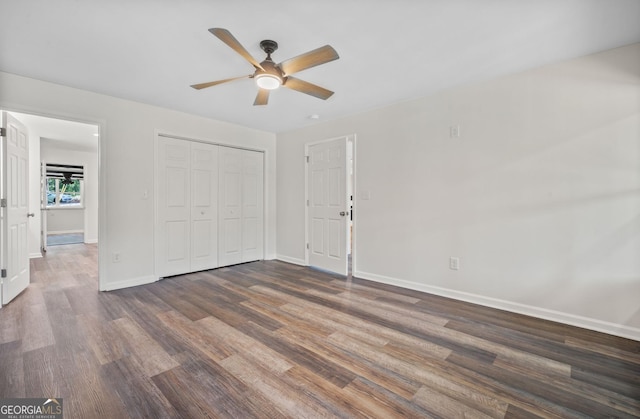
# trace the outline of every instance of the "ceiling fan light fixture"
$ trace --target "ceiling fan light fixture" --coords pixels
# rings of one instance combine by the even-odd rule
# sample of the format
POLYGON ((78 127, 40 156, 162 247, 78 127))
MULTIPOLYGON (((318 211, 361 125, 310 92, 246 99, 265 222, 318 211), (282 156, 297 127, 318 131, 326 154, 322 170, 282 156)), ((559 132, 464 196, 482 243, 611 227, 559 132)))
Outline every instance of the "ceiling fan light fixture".
POLYGON ((253 74, 191 85, 194 89, 198 90, 241 79, 253 78, 259 90, 253 106, 262 106, 267 105, 271 89, 275 90, 281 86, 296 91, 324 100, 328 99, 334 92, 303 80, 291 76, 296 73, 340 58, 337 53, 329 44, 289 59, 277 64, 272 60, 271 56, 278 48, 277 42, 270 40, 264 40, 260 42, 261 49, 267 54, 265 59, 260 63, 249 53, 229 31, 223 28, 212 28, 208 30, 252 65, 255 69, 253 74))
POLYGON ((262 73, 264 74, 259 74, 255 76, 255 81, 258 87, 262 89, 271 90, 277 89, 282 83, 282 79, 275 75, 267 73, 262 73))

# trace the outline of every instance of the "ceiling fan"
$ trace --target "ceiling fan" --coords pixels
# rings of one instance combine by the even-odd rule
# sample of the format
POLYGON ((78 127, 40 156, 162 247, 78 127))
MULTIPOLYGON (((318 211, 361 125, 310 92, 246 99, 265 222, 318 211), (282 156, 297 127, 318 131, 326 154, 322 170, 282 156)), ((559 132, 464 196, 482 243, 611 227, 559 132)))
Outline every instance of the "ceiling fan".
POLYGON ((271 58, 271 54, 279 48, 277 42, 270 40, 264 40, 260 42, 260 47, 267 55, 266 59, 259 64, 251 55, 228 30, 221 28, 212 28, 208 30, 248 61, 255 69, 254 74, 210 82, 191 85, 191 87, 198 90, 224 83, 246 78, 254 78, 259 90, 253 105, 267 105, 270 91, 282 86, 325 100, 329 98, 334 92, 308 82, 292 77, 291 75, 306 69, 330 62, 339 58, 337 53, 329 44, 277 64, 271 58))

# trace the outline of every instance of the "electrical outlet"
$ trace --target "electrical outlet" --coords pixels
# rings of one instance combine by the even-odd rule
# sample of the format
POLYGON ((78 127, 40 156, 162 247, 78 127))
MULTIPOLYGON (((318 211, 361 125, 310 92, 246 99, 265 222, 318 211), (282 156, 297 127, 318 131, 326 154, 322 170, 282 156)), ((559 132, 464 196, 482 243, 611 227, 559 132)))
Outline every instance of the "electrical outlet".
POLYGON ((119 263, 121 260, 121 254, 118 252, 114 252, 112 255, 112 262, 115 263, 119 263))
POLYGON ((460 136, 460 126, 458 125, 454 125, 456 126, 450 126, 450 138, 459 138, 460 136))
POLYGON ((459 270, 460 268, 460 261, 459 257, 455 257, 451 256, 449 262, 449 268, 452 270, 459 270))

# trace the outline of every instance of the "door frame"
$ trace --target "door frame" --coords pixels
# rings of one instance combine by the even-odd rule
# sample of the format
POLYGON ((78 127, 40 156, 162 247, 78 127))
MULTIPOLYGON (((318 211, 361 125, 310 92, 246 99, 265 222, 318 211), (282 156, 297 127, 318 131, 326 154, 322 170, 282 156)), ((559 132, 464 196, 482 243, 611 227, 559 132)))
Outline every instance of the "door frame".
POLYGON ((267 258, 268 227, 267 216, 269 203, 267 186, 268 182, 267 174, 269 169, 268 166, 268 150, 263 148, 255 147, 255 148, 208 139, 173 133, 169 131, 156 129, 154 131, 153 180, 153 205, 154 221, 153 244, 154 270, 153 276, 157 282, 164 277, 159 276, 158 261, 158 238, 157 231, 159 227, 158 204, 158 189, 159 191, 158 176, 159 140, 160 137, 170 138, 179 140, 195 142, 226 147, 262 153, 263 163, 263 226, 263 261, 267 258))
POLYGON ((40 227, 40 247, 41 253, 47 253, 47 236, 48 232, 47 221, 47 207, 48 203, 46 189, 47 191, 46 182, 46 162, 43 161, 42 157, 40 157, 40 227))
MULTIPOLYGON (((347 142, 352 144, 352 168, 353 172, 351 189, 352 193, 352 227, 350 241, 351 239, 351 269, 347 271, 349 276, 356 271, 356 229, 356 221, 358 213, 356 209, 357 173, 356 167, 357 135, 354 133, 331 138, 305 143, 304 150, 304 173, 305 191, 304 198, 305 220, 305 237, 304 241, 305 255, 305 265, 309 266, 309 256, 310 250, 308 247, 310 236, 310 226, 309 207, 307 203, 309 199, 309 163, 307 159, 310 147, 320 144, 346 138, 347 142)), ((349 175, 347 172, 346 182, 349 183, 349 175)), ((347 253, 344 257, 348 257, 348 251, 345 247, 347 253)))
POLYGON ((20 113, 49 118, 94 125, 98 126, 98 151, 97 149, 98 159, 98 285, 98 289, 102 291, 106 290, 106 282, 107 274, 106 269, 108 258, 107 248, 108 248, 106 208, 107 198, 107 188, 106 184, 107 174, 107 161, 106 142, 107 124, 105 119, 94 119, 79 115, 73 114, 60 114, 54 110, 46 109, 46 110, 27 107, 22 108, 11 106, 6 106, 0 102, 0 110, 11 112, 20 113))

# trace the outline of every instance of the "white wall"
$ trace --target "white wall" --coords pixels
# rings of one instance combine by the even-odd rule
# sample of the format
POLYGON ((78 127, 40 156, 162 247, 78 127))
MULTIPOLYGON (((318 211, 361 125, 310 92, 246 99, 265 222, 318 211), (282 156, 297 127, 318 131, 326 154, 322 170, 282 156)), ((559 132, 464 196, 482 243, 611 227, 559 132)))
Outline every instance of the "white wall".
POLYGON ((277 212, 277 253, 283 260, 304 261, 304 143, 356 133, 356 276, 418 289, 640 339, 640 43, 506 77, 446 91, 436 95, 278 135, 277 212), (449 270, 449 256, 460 256, 460 271, 449 270), (461 138, 449 138, 449 127, 460 124, 461 138), (370 192, 370 200, 361 200, 362 192, 370 192))
MULTIPOLYGON (((50 234, 75 233, 84 233, 85 222, 85 214, 86 210, 83 208, 66 208, 62 209, 50 209, 46 212, 47 220, 47 233, 50 234)), ((88 242, 98 242, 95 238, 88 242)), ((97 225, 97 218, 96 220, 96 227, 97 225)))
POLYGON ((0 108, 98 124, 101 128, 101 147, 99 155, 104 193, 101 197, 100 232, 100 277, 102 289, 111 289, 149 282, 155 280, 154 269, 154 139, 156 130, 181 136, 266 150, 266 182, 265 205, 266 237, 265 258, 275 257, 275 135, 226 123, 63 86, 0 72, 0 108), (111 256, 115 251, 121 254, 120 262, 113 262, 111 256), (148 198, 144 199, 144 191, 148 191, 148 198))
POLYGON ((62 148, 55 145, 55 141, 47 139, 41 139, 41 161, 48 163, 54 163, 84 166, 84 210, 68 209, 48 210, 47 215, 47 229, 49 233, 79 230, 84 230, 84 239, 86 243, 98 243, 98 191, 99 187, 98 164, 98 154, 92 152, 62 148))

